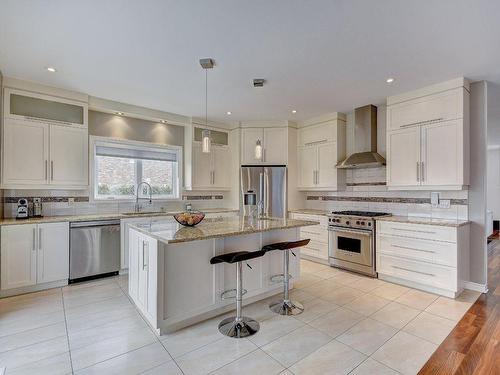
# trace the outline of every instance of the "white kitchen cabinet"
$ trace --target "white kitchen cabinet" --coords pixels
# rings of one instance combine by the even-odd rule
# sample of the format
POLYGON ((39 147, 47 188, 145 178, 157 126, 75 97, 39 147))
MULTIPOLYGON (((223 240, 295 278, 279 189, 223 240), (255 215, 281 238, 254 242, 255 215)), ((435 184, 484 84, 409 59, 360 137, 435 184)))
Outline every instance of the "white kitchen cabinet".
POLYGON ((22 225, 2 226, 1 229, 1 290, 7 290, 35 285, 37 281, 37 246, 36 242, 37 232, 37 225, 33 224, 22 225))
POLYGON ((315 187, 316 177, 317 163, 317 147, 312 147, 300 147, 298 151, 299 167, 298 173, 299 179, 298 185, 302 188, 311 188, 315 187))
POLYGON ((468 82, 463 79, 457 79, 409 93, 387 98, 387 185, 390 190, 429 190, 433 189, 448 190, 462 190, 469 184, 469 149, 469 99, 468 82))
POLYGON ((328 242, 328 219, 326 215, 318 215, 306 214, 292 213, 290 218, 300 220, 315 221, 319 223, 318 225, 305 227, 300 228, 300 239, 311 239, 308 245, 301 248, 301 257, 307 259, 325 264, 328 264, 329 253, 328 242))
POLYGON ((331 143, 323 144, 319 144, 317 147, 317 187, 324 188, 337 187, 337 175, 339 172, 336 167, 336 166, 339 161, 337 157, 337 145, 336 141, 331 143))
POLYGON ((60 223, 34 224, 24 224, 5 226, 1 226, 1 291, 27 287, 59 281, 66 283, 69 275, 69 226, 67 222, 60 223))
POLYGON ((273 165, 287 165, 288 139, 288 131, 286 127, 270 127, 268 128, 243 128, 241 135, 241 164, 248 165, 258 165, 262 164, 273 165), (262 159, 255 159, 255 148, 257 141, 261 141, 262 151, 262 159))
POLYGON ((331 142, 299 147, 299 167, 298 174, 300 190, 337 190, 343 186, 345 171, 336 168, 337 163, 341 160, 338 156, 337 147, 337 142, 331 142))
POLYGON ((69 277, 69 224, 66 222, 54 223, 37 224, 38 238, 37 250, 38 252, 37 259, 37 284, 46 283, 61 280, 67 280, 69 277))
POLYGON ((2 184, 6 186, 25 185, 44 185, 48 183, 49 140, 49 125, 42 123, 24 120, 18 120, 6 119, 3 128, 3 155, 2 184))
POLYGON ((377 221, 376 238, 377 249, 376 254, 377 260, 376 265, 379 278, 454 298, 463 290, 464 284, 469 278, 469 224, 456 227, 449 227, 438 225, 377 221))
POLYGON ((220 146, 212 145, 210 153, 203 153, 201 144, 197 142, 193 143, 192 188, 194 190, 231 190, 230 181, 231 152, 229 146, 220 146))
POLYGON ((86 128, 81 128, 52 125, 50 127, 50 184, 60 186, 84 186, 88 185, 88 132, 86 128))

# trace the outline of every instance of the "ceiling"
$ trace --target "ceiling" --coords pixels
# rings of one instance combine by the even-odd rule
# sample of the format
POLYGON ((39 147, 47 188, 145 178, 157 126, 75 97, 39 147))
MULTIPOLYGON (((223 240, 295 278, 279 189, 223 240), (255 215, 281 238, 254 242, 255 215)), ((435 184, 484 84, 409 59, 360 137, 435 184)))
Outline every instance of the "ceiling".
POLYGON ((391 1, 321 0, 221 0, 157 1, 107 0, 0 0, 0 69, 4 75, 71 89, 104 98, 190 116, 204 117, 204 72, 197 60, 212 56, 217 66, 208 72, 209 92, 209 118, 218 121, 267 120, 302 120, 333 111, 345 112, 368 103, 382 104, 387 96, 461 76, 476 80, 485 79, 500 83, 500 1, 440 0, 391 1), (262 88, 252 88, 252 78, 266 78, 267 84, 262 88), (59 71, 50 74, 46 68, 53 65, 59 71), (385 81, 389 76, 397 79, 390 86, 385 81))

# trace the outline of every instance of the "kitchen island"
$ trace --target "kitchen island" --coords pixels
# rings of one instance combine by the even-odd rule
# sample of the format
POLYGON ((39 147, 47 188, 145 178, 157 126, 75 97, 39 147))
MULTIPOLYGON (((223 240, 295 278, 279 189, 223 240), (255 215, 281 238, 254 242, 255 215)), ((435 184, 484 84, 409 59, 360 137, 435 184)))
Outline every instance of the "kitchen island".
MULTIPOLYGON (((152 327, 159 334, 170 332, 234 309, 234 299, 223 299, 222 294, 236 287, 235 265, 221 263, 212 266, 209 261, 213 256, 236 251, 257 251, 267 244, 284 241, 294 241, 299 239, 299 227, 317 225, 317 222, 288 219, 253 219, 246 217, 228 217, 215 219, 206 219, 195 227, 182 227, 172 218, 131 225, 129 229, 129 293, 133 301, 152 327)), ((251 303, 282 292, 282 283, 272 283, 270 277, 283 272, 283 255, 280 251, 267 252, 264 256, 249 261, 243 272, 243 286, 247 291, 244 297, 244 304, 251 303)), ((296 257, 290 257, 291 285, 300 275, 300 252, 296 251, 296 257)))

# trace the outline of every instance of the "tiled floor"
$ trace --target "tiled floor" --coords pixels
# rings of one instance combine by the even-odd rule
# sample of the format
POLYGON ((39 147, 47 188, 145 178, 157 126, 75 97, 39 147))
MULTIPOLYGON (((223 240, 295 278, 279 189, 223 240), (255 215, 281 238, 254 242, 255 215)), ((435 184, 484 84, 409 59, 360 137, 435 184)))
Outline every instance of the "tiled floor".
POLYGON ((254 337, 237 340, 224 337, 217 330, 219 317, 159 338, 148 328, 127 297, 127 279, 123 277, 102 280, 4 299, 0 300, 0 373, 10 374, 205 374, 209 373, 218 374, 415 374, 452 329, 479 294, 467 291, 456 301, 374 279, 366 278, 307 261, 302 261, 302 275, 291 295, 305 305, 305 313, 294 317, 275 316, 267 307, 269 299, 244 307, 245 314, 259 320, 262 328, 254 337))

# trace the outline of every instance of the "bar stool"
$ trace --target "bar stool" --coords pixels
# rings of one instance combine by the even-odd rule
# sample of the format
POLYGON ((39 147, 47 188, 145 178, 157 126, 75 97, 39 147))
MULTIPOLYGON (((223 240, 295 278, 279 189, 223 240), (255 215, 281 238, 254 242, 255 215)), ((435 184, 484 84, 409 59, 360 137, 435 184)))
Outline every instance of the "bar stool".
POLYGON ((263 250, 252 252, 244 251, 222 254, 211 258, 210 264, 227 263, 231 264, 236 263, 236 316, 227 318, 221 321, 218 327, 220 332, 224 335, 235 338, 241 338, 253 335, 258 332, 260 326, 258 322, 251 318, 242 316, 242 297, 244 293, 243 291, 242 278, 242 262, 263 256, 266 252, 263 250))
MULTIPOLYGON (((283 251, 284 263, 284 271, 282 275, 276 275, 271 278, 272 282, 276 277, 282 277, 284 286, 283 300, 272 302, 268 307, 274 312, 281 315, 296 315, 300 314, 305 310, 302 304, 298 302, 290 300, 289 293, 289 280, 291 276, 289 273, 289 253, 291 249, 306 246, 310 241, 310 239, 305 239, 297 241, 276 243, 267 245, 262 248, 265 252, 270 251, 279 250, 283 251)), ((292 252, 294 256, 296 255, 292 252)))

